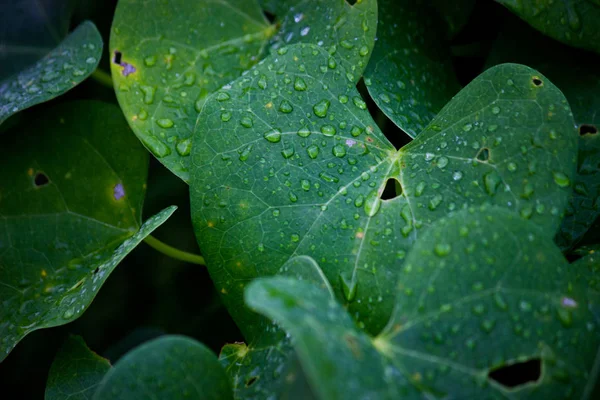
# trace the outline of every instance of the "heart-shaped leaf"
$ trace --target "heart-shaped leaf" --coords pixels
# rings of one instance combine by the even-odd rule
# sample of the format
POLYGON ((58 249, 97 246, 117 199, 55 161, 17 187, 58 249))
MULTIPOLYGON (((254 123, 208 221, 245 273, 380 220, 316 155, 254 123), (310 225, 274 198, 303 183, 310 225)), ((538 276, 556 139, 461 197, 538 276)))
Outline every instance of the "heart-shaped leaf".
POLYGON ((561 248, 570 249, 578 243, 600 215, 600 136, 597 132, 600 128, 600 95, 600 71, 597 67, 600 63, 600 56, 559 44, 535 31, 519 20, 507 23, 509 27, 499 36, 486 63, 490 66, 505 62, 519 62, 533 67, 541 71, 558 86, 568 99, 579 131, 578 171, 573 184, 574 191, 565 217, 555 239, 561 248), (549 47, 554 51, 548 52, 549 47), (527 40, 520 39, 527 36, 527 40))
POLYGON ((318 261, 338 297, 347 300, 351 314, 372 333, 377 333, 385 324, 393 306, 393 287, 403 258, 417 237, 419 228, 426 227, 450 211, 488 202, 500 205, 540 225, 549 235, 555 233, 566 205, 575 168, 577 137, 568 104, 561 92, 537 71, 513 63, 489 69, 460 92, 413 142, 397 152, 377 128, 352 82, 348 81, 341 66, 328 68, 329 53, 311 44, 286 47, 207 100, 198 120, 193 149, 193 172, 190 191, 195 232, 214 281, 228 309, 250 342, 263 331, 255 315, 244 308, 241 296, 244 286, 255 277, 274 275, 287 260, 297 255, 307 255, 318 261), (402 194, 390 200, 381 196, 389 182, 401 185, 402 194), (301 80, 308 90, 297 90, 297 82, 301 80))
POLYGON ((398 280, 396 306, 390 322, 381 334, 373 339, 357 329, 344 308, 322 290, 300 281, 279 277, 258 279, 247 287, 246 298, 250 306, 273 319, 291 334, 295 348, 312 387, 324 399, 345 398, 348 392, 357 398, 406 399, 429 397, 454 398, 586 398, 595 383, 591 376, 600 343, 599 327, 588 307, 586 286, 576 282, 576 274, 546 233, 509 211, 498 207, 484 207, 465 210, 439 221, 422 235, 407 258, 398 280), (540 375, 533 381, 513 388, 502 385, 495 377, 498 371, 525 362, 541 365, 540 375), (512 257, 506 257, 507 248, 512 257))
POLYGON ((9 77, 0 83, 0 124, 12 115, 22 110, 52 99, 66 92, 86 79, 96 68, 99 62, 103 45, 101 36, 92 22, 87 21, 82 24, 54 49, 34 64, 18 73, 9 77))
POLYGON ((86 344, 82 338, 78 336, 69 336, 59 351, 50 368, 45 394, 45 400, 61 400, 65 399, 74 400, 86 400, 91 399, 98 385, 104 376, 111 367, 110 363, 104 358, 99 356, 88 348, 86 344))
POLYGON ((0 158, 3 162, 0 183, 0 335, 0 361, 4 358, 23 337, 34 330, 61 325, 78 318, 89 305, 106 279, 120 261, 148 235, 174 212, 175 207, 167 208, 141 225, 141 209, 145 192, 148 157, 147 153, 131 133, 117 106, 96 101, 80 101, 56 106, 37 114, 37 119, 27 126, 18 126, 8 133, 0 151, 0 158))
POLYGON ((442 21, 429 1, 398 0, 379 0, 379 16, 376 46, 365 74, 365 83, 371 96, 380 109, 399 127, 412 137, 417 136, 450 99, 458 92, 460 87, 453 70, 449 48, 445 41, 446 33, 442 21))
POLYGON ((277 26, 268 24, 256 0, 199 1, 193 4, 186 0, 177 0, 166 3, 155 0, 144 3, 143 7, 135 0, 120 0, 116 11, 111 38, 112 71, 118 100, 133 130, 146 147, 170 170, 185 181, 189 179, 189 157, 196 118, 207 96, 222 86, 238 77, 268 53, 268 48, 279 48, 282 44, 303 41, 318 43, 332 53, 330 64, 340 63, 348 68, 348 78, 356 82, 360 79, 373 47, 377 21, 376 0, 364 0, 351 7, 344 0, 292 1, 281 2, 290 7, 279 16, 277 26))
POLYGON ((533 0, 495 0, 505 6, 536 29, 553 38, 567 44, 600 53, 600 32, 597 23, 600 18, 600 3, 595 0, 570 0, 542 2, 533 0))
POLYGON ((171 335, 158 338, 141 345, 128 353, 114 365, 112 369, 106 374, 94 396, 94 400, 114 399, 135 400, 143 398, 207 400, 224 400, 232 398, 228 380, 216 357, 210 350, 200 343, 192 339, 180 336, 171 335))

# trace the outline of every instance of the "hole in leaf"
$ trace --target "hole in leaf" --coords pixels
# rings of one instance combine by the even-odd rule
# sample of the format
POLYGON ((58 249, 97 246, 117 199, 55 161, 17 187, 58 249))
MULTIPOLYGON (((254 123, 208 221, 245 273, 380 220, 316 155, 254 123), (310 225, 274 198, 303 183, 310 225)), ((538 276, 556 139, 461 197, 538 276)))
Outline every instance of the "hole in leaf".
POLYGON ((35 175, 34 180, 34 185, 37 187, 41 187, 46 185, 50 183, 48 176, 46 175, 42 172, 39 172, 35 175))
POLYGON ((275 22, 276 16, 272 13, 266 10, 263 10, 263 13, 266 18, 269 22, 271 24, 273 24, 275 22))
POLYGON ((381 195, 381 200, 390 200, 395 198, 402 194, 402 188, 400 183, 397 179, 393 178, 389 178, 387 181, 383 191, 381 195))
POLYGON ((543 82, 539 77, 535 76, 532 77, 532 82, 535 86, 539 87, 543 86, 543 82))
POLYGON ((512 388, 539 380, 541 373, 541 359, 532 359, 526 361, 503 366, 489 372, 488 377, 506 387, 512 388))
POLYGON ((490 157, 490 153, 489 149, 484 147, 480 149, 476 156, 477 160, 484 162, 488 162, 490 157))
POLYGON ((357 0, 346 0, 346 1, 349 5, 354 6, 356 4, 357 0))
POLYGON ((579 128, 579 133, 581 136, 588 135, 594 135, 598 133, 598 129, 595 125, 587 124, 581 124, 579 128))
POLYGON ((251 386, 257 381, 259 377, 257 376, 253 376, 248 379, 247 379, 245 384, 247 388, 251 386))
POLYGON ((93 273, 94 275, 98 273, 99 271, 99 267, 96 267, 93 271, 93 273))
POLYGON ((118 51, 114 51, 113 63, 118 64, 116 65, 121 65, 121 63, 122 53, 118 51))

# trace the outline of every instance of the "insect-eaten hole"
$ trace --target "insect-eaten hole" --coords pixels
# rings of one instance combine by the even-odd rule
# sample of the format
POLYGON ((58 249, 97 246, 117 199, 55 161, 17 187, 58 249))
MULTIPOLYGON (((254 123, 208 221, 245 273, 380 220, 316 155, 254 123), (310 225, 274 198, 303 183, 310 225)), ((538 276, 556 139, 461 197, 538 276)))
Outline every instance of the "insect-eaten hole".
POLYGON ((265 17, 269 22, 270 24, 274 24, 276 19, 276 16, 272 13, 266 10, 263 10, 263 13, 265 17))
POLYGON ((50 182, 49 178, 48 177, 45 173, 41 172, 37 172, 34 178, 34 185, 37 187, 42 187, 49 184, 50 182))
POLYGON ((246 380, 245 385, 247 388, 250 387, 258 381, 259 377, 260 376, 252 376, 246 380))
POLYGON ((598 133, 598 129, 595 125, 587 124, 583 124, 579 126, 579 135, 581 136, 590 135, 594 135, 598 133))
POLYGON ((122 59, 122 53, 119 51, 114 51, 113 62, 114 64, 121 65, 122 59))
POLYGON ((537 358, 522 362, 506 365, 496 369, 491 370, 488 374, 488 378, 489 378, 508 388, 513 388, 530 383, 538 381, 541 375, 541 360, 537 358))
POLYGON ((389 178, 386 182, 384 189, 381 195, 381 200, 390 200, 396 198, 402 194, 402 187, 400 183, 397 179, 393 178, 389 178))
POLYGON ((543 81, 537 76, 533 76, 532 78, 532 82, 534 86, 539 87, 543 86, 543 81))
POLYGON ((476 157, 477 160, 483 162, 488 162, 490 158, 490 152, 488 148, 484 147, 485 148, 481 148, 477 154, 476 157))
POLYGON ((357 0, 346 0, 346 1, 349 5, 354 6, 357 2, 357 0))

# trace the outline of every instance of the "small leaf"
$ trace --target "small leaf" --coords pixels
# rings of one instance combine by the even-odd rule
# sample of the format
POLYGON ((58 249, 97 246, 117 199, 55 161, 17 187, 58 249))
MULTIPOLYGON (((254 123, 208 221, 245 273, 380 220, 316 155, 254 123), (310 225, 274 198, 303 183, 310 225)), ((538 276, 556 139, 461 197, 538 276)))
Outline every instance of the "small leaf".
POLYGON ((372 334, 383 328, 392 309, 396 274, 421 230, 449 212, 491 201, 541 225, 550 236, 557 230, 570 193, 569 183, 575 172, 577 136, 568 104, 560 91, 535 70, 516 64, 501 65, 485 72, 454 97, 425 130, 398 152, 378 129, 353 83, 348 81, 341 66, 333 70, 326 67, 330 55, 319 47, 301 44, 288 47, 285 54, 274 55, 206 101, 198 120, 192 152, 193 167, 190 194, 195 232, 212 277, 228 309, 250 342, 263 332, 259 320, 242 305, 241 294, 246 282, 254 278, 276 274, 285 262, 297 255, 307 255, 318 261, 337 296, 347 304, 352 315, 372 334), (389 178, 399 182, 403 193, 391 199, 381 199, 389 178), (309 90, 295 90, 294 81, 302 77, 309 90), (291 112, 280 111, 280 104, 287 102, 294 108, 291 112), (220 92, 229 97, 226 102, 219 101, 220 92), (550 138, 549 131, 556 131, 556 138, 550 138))
POLYGON ((0 82, 0 124, 12 115, 22 110, 52 99, 65 93, 86 79, 96 68, 101 57, 103 44, 101 36, 92 22, 87 21, 82 24, 48 54, 26 69, 0 82))
POLYGON ((78 318, 89 305, 104 282, 120 261, 148 235, 174 212, 175 207, 168 208, 151 218, 140 228, 141 212, 146 183, 148 154, 130 132, 117 106, 95 101, 79 101, 57 105, 37 114, 37 119, 30 124, 13 128, 0 150, 0 157, 3 161, 0 183, 0 297, 0 360, 4 358, 23 337, 34 330, 61 325, 78 318))
POLYGON ((595 383, 590 378, 600 344, 598 324, 588 309, 585 285, 573 283, 577 275, 548 236, 531 223, 500 207, 481 207, 461 211, 441 220, 423 234, 408 257, 398 279, 396 307, 390 322, 381 334, 373 338, 356 329, 352 320, 340 304, 334 301, 321 290, 303 282, 279 277, 258 279, 248 286, 245 297, 251 307, 272 318, 291 334, 295 348, 312 388, 324 399, 344 398, 348 392, 357 398, 394 398, 453 397, 486 398, 520 397, 533 398, 578 398, 595 383), (539 360, 543 373, 533 382, 510 388, 493 379, 490 372, 528 360, 539 360), (506 257, 506 249, 511 249, 510 257, 506 257))
POLYGON ((115 399, 131 400, 151 397, 163 399, 219 400, 232 399, 231 392, 226 376, 215 355, 202 344, 192 339, 181 336, 171 335, 158 338, 141 345, 128 353, 114 365, 112 369, 106 374, 93 398, 94 400, 115 399))
POLYGON ((422 131, 442 108, 460 89, 452 64, 449 48, 445 40, 446 31, 440 18, 430 4, 405 0, 401 1, 391 0, 378 0, 379 15, 377 40, 373 55, 365 74, 365 82, 369 93, 379 108, 399 127, 412 137, 422 131))
POLYGON ((592 0, 567 0, 551 2, 542 2, 530 0, 495 0, 509 9, 536 29, 555 39, 572 46, 594 51, 600 53, 600 31, 597 26, 597 22, 600 18, 600 4, 592 0))
POLYGON ((69 336, 55 358, 50 369, 45 394, 45 400, 60 400, 64 399, 75 400, 84 400, 91 399, 98 385, 111 366, 108 360, 99 356, 88 348, 86 344, 82 338, 78 336, 69 336))

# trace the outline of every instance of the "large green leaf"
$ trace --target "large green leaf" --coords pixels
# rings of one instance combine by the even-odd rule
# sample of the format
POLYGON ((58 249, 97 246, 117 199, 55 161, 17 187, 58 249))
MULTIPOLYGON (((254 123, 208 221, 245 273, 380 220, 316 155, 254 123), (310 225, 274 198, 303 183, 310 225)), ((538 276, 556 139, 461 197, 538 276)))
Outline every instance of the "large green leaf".
MULTIPOLYGON (((242 343, 228 344, 224 346, 219 357, 221 364, 226 371, 232 383, 235 399, 242 399, 286 398, 290 398, 293 393, 301 390, 302 395, 296 398, 307 398, 308 393, 302 390, 304 375, 297 364, 289 338, 281 330, 274 326, 268 326, 260 337, 248 344, 242 343)), ((316 261, 308 256, 299 256, 291 259, 283 265, 278 274, 284 276, 289 276, 295 279, 310 283, 325 290, 333 298, 334 294, 329 283, 316 261)))
POLYGON ((210 350, 200 343, 192 339, 180 336, 171 335, 162 337, 143 344, 128 353, 114 365, 105 376, 93 398, 97 400, 111 399, 132 400, 147 398, 165 399, 174 400, 180 399, 201 400, 225 400, 231 398, 231 390, 228 383, 227 378, 216 357, 210 350))
POLYGON ((449 48, 445 41, 446 31, 429 0, 420 1, 408 0, 379 0, 379 19, 376 45, 368 67, 365 73, 365 82, 371 96, 380 109, 397 125, 412 137, 417 136, 442 108, 460 89, 452 64, 449 48))
POLYGON ((189 157, 196 118, 207 95, 236 78, 255 64, 266 54, 268 48, 277 48, 285 43, 303 41, 319 43, 332 54, 331 64, 339 63, 348 67, 348 78, 357 82, 366 66, 373 46, 377 20, 375 0, 365 0, 351 8, 344 0, 318 0, 319 4, 303 1, 286 1, 284 5, 296 7, 280 15, 278 25, 269 25, 255 0, 202 0, 193 4, 185 0, 162 2, 155 0, 145 2, 143 7, 135 0, 121 0, 116 11, 111 38, 112 73, 118 100, 133 130, 148 149, 170 170, 185 181, 189 179, 189 157))
POLYGON ((92 22, 86 21, 81 25, 54 49, 34 64, 16 74, 9 77, 0 83, 0 124, 12 115, 22 110, 52 99, 66 92, 86 79, 96 68, 99 62, 103 45, 101 36, 92 22))
POLYGON ((520 21, 509 21, 506 30, 499 36, 487 61, 490 66, 506 62, 518 62, 534 67, 546 75, 558 86, 568 99, 580 134, 578 161, 578 172, 574 181, 574 191, 565 217, 556 238, 557 243, 564 249, 572 248, 589 229, 600 214, 600 137, 597 132, 600 128, 600 77, 600 56, 592 54, 560 44, 536 32, 520 21), (528 40, 520 40, 525 36, 528 40))
POLYGON ((141 241, 172 214, 175 208, 168 208, 150 219, 140 228, 141 212, 146 182, 148 155, 130 131, 117 106, 95 101, 80 101, 55 106, 37 114, 37 120, 26 126, 18 126, 5 137, 0 152, 2 163, 0 188, 0 361, 27 334, 37 329, 61 325, 78 318, 89 305, 108 276, 122 259, 141 241))
POLYGON ((600 30, 597 25, 600 18, 600 4, 595 0, 573 0, 551 1, 525 0, 495 0, 505 6, 536 29, 553 38, 567 44, 600 53, 600 30))
POLYGON ((397 152, 377 128, 353 84, 346 79, 344 69, 327 67, 328 52, 312 45, 297 45, 284 49, 207 100, 200 115, 193 144, 193 173, 190 191, 195 232, 216 286, 223 294, 223 300, 248 340, 263 332, 257 318, 242 305, 242 289, 253 278, 275 274, 286 261, 296 255, 307 255, 318 261, 339 299, 344 297, 353 316, 375 334, 384 326, 393 305, 393 288, 402 259, 418 235, 417 231, 453 210, 487 202, 500 205, 536 222, 550 235, 556 231, 570 192, 570 181, 574 175, 577 139, 569 107, 562 93, 542 75, 527 67, 509 64, 489 69, 458 94, 414 141, 397 152), (388 179, 396 180, 402 185, 402 194, 394 199, 380 200, 388 179), (294 89, 300 80, 309 90, 294 89))
POLYGON ((50 369, 45 392, 45 400, 87 400, 91 399, 98 385, 104 376, 111 367, 109 361, 90 350, 82 338, 78 336, 69 336, 55 358, 50 369))
POLYGON ((586 398, 596 381, 590 378, 600 345, 600 329, 588 307, 586 286, 574 282, 577 275, 547 235, 531 223, 500 207, 482 207, 462 211, 442 220, 423 234, 408 257, 398 280, 396 306, 389 324, 379 336, 372 338, 357 329, 344 308, 320 289, 300 281, 279 277, 258 279, 247 287, 246 298, 250 306, 273 319, 291 334, 295 348, 313 389, 324 399, 343 399, 349 392, 356 398, 529 398, 586 398), (529 360, 540 360, 542 373, 536 381, 514 388, 504 386, 489 376, 491 371, 529 360))
POLYGON ((2 67, 0 71, 0 81, 18 72, 37 61, 56 47, 67 34, 71 17, 76 1, 70 0, 14 0, 3 2, 0 17, 0 63, 2 67))

